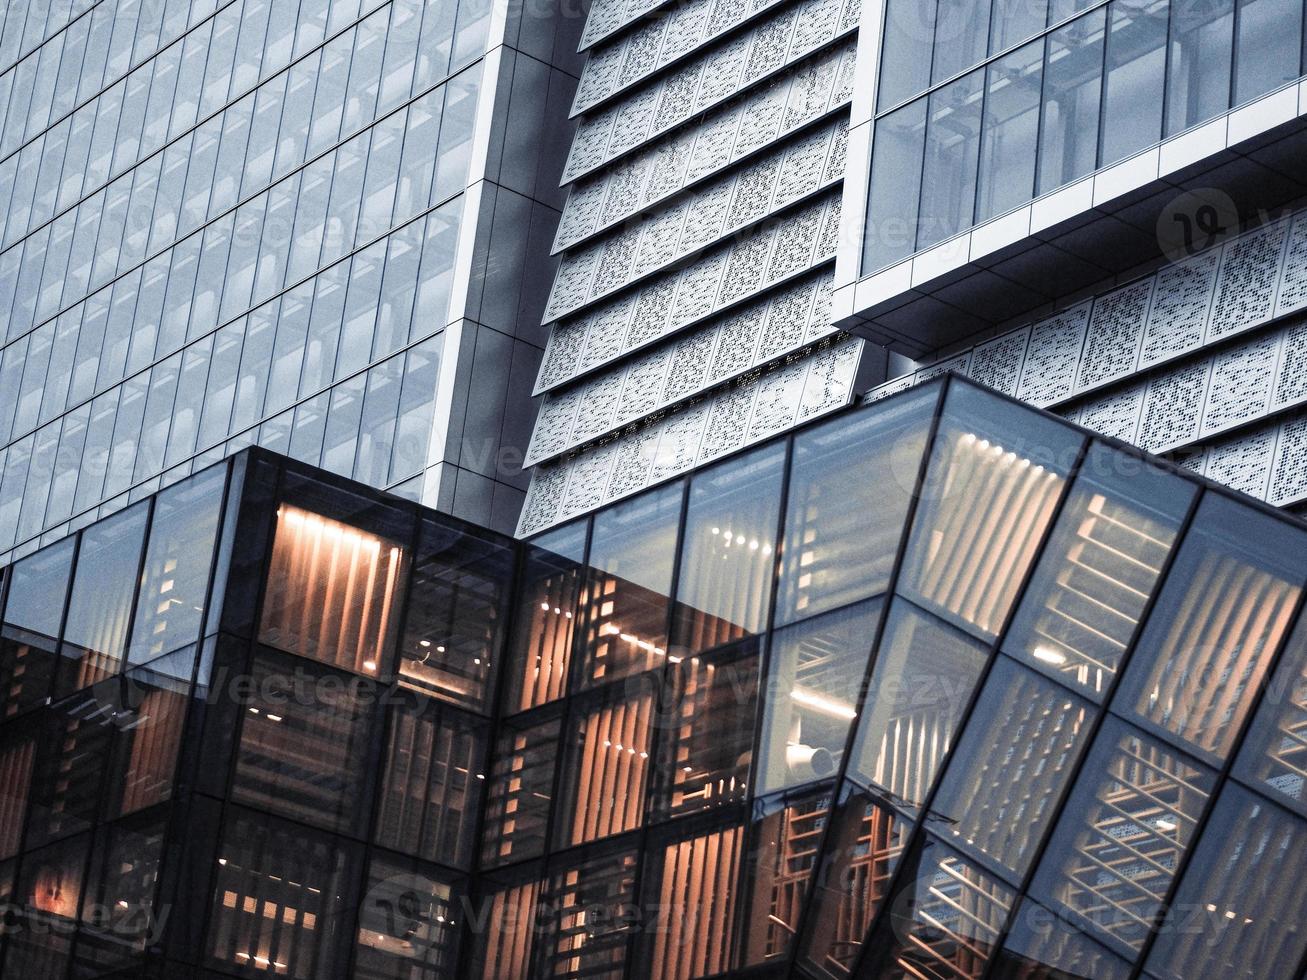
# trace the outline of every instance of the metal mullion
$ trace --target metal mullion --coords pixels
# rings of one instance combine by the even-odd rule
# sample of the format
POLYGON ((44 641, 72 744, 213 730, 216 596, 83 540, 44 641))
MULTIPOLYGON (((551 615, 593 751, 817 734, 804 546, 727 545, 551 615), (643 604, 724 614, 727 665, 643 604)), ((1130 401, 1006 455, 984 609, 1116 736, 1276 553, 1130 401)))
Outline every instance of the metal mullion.
POLYGON ((1106 117, 1108 85, 1111 57, 1111 49, 1113 37, 1113 18, 1118 0, 1112 0, 1104 5, 1105 15, 1104 19, 1103 50, 1100 77, 1095 157, 1093 172, 1101 169, 1104 164, 1103 157, 1104 136, 1106 131, 1106 117))
POLYGON ((1175 18, 1172 16, 1175 4, 1180 0, 1168 0, 1166 13, 1167 19, 1167 29, 1163 55, 1164 60, 1162 78, 1162 99, 1161 128, 1157 142, 1164 141, 1168 136, 1168 129, 1170 121, 1170 86, 1173 57, 1175 18))
MULTIPOLYGON (((1138 980, 1159 934, 1159 930, 1166 921, 1167 913, 1175 899, 1195 853, 1202 842, 1205 831, 1223 790, 1230 781, 1232 772, 1246 738, 1256 718, 1264 693, 1293 639, 1294 626, 1288 625, 1278 643, 1257 686, 1245 716, 1239 725, 1224 762, 1218 769, 1217 776, 1203 810, 1195 822, 1190 838, 1190 845, 1181 852, 1176 863, 1175 872, 1160 906, 1160 911, 1153 926, 1140 949, 1131 980, 1138 980)), ((1301 582, 1289 624, 1296 624, 1300 621, 1307 603, 1307 588, 1301 582)))
MULTIPOLYGON (((893 598, 905 559, 918 507, 922 496, 952 379, 950 373, 946 373, 939 387, 914 481, 886 588, 881 595, 882 606, 872 638, 855 707, 856 713, 850 725, 839 767, 834 775, 832 812, 848 778, 847 773, 853 747, 856 742, 865 709, 865 702, 885 631, 893 598)), ((797 964, 798 950, 811 924, 813 901, 805 901, 798 924, 789 961, 792 968, 797 964)), ((834 820, 828 819, 818 844, 814 875, 819 873, 827 853, 834 820)), ((880 916, 877 910, 863 936, 862 949, 856 955, 849 975, 856 976, 857 968, 865 957, 866 941, 880 916)), ((886 881, 886 895, 894 884, 897 876, 897 867, 886 881)), ((906 854, 910 841, 905 841, 900 853, 906 854)), ((761 735, 760 729, 755 735, 755 747, 761 735)))
POLYGON ((1236 106, 1238 70, 1239 72, 1240 30, 1245 0, 1232 0, 1232 15, 1230 61, 1230 71, 1227 102, 1226 107, 1227 111, 1236 106))
MULTIPOLYGON (((1047 525, 1041 533, 1033 557, 1021 578, 1020 585, 999 629, 989 647, 985 662, 964 708, 952 740, 952 749, 941 759, 941 767, 920 806, 909 839, 905 842, 902 852, 905 858, 916 846, 918 855, 927 838, 926 823, 932 811, 934 801, 947 776, 976 707, 997 662, 1000 649, 1016 617, 1019 599, 1026 592, 1038 566, 1038 559, 1044 552, 1063 512, 1073 486, 1092 441, 1082 434, 1077 454, 1065 478, 1047 525)), ((884 902, 878 911, 865 935, 860 954, 855 964, 854 976, 867 959, 868 940, 889 914, 887 910, 891 902, 884 902)), ((900 861, 888 883, 886 895, 893 895, 906 873, 907 861, 900 861)), ((1004 919, 1004 927, 1011 921, 1017 896, 1014 891, 1013 902, 1004 919)), ((958 851, 970 861, 988 870, 987 866, 963 851, 958 851)), ((956 850, 945 841, 941 840, 944 845, 956 850)), ((1005 885, 1010 883, 995 875, 1005 885)), ((998 936, 993 950, 998 949, 998 936)))
MULTIPOLYGON (((1032 853, 1030 863, 1020 882, 1013 911, 996 938, 994 948, 996 952, 1001 950, 1010 932, 1017 909, 1024 908, 1021 898, 1029 899, 1029 890, 1052 841, 1103 727, 1109 716, 1122 720, 1108 708, 1164 588, 1167 579, 1198 511, 1204 492, 1200 487, 1193 495, 1186 513, 1178 526, 1170 548, 1160 569, 1151 594, 1144 605, 1122 658, 1099 703, 1095 705, 1096 716, 1088 726, 1084 748, 1070 767, 1066 783, 1052 810, 1044 836, 1032 853)), ((993 955, 979 980, 991 980, 999 957, 993 955)), ((1029 587, 1028 581, 1019 592, 1013 608, 1019 608, 1029 587)), ((1097 937, 1090 935, 1094 940, 1108 949, 1097 937)))

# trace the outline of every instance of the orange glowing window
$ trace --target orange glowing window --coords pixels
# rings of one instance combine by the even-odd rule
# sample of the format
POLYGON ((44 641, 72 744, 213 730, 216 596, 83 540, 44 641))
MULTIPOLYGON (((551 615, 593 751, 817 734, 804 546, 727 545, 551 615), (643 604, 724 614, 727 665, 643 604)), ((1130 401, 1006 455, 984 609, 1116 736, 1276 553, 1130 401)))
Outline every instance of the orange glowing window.
POLYGON ((285 504, 279 509, 260 634, 261 642, 332 665, 375 677, 394 639, 396 600, 404 563, 404 551, 396 543, 338 521, 285 504))

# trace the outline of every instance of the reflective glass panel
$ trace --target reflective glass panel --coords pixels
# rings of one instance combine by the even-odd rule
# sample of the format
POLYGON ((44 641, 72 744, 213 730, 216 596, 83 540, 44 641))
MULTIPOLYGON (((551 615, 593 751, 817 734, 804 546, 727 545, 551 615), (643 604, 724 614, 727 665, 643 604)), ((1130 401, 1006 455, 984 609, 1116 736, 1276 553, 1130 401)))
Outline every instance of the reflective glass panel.
POLYGON ((1063 791, 1086 744, 1087 730, 1097 712, 1087 703, 1005 657, 1000 657, 989 674, 968 726, 952 755, 929 819, 940 827, 939 833, 956 846, 1009 871, 1013 880, 1019 880, 1026 871, 1052 820, 1063 791))
POLYGON ((167 813, 147 815, 144 820, 125 821, 102 829, 92 847, 88 880, 81 908, 81 932, 76 950, 77 970, 89 975, 118 968, 128 973, 134 966, 140 969, 140 955, 148 945, 159 942, 168 921, 162 909, 155 906, 161 876, 167 813))
POLYGON ((483 933, 478 937, 475 969, 472 975, 485 980, 497 980, 501 977, 520 977, 528 975, 533 938, 538 920, 540 884, 537 880, 507 884, 488 890, 483 897, 488 903, 488 919, 483 933))
POLYGON ((1037 194, 1045 194, 1092 172, 1097 163, 1104 49, 1106 7, 1102 7, 1047 35, 1042 102, 1037 194))
POLYGON ((1004 641, 1004 651, 1100 701, 1119 668, 1196 490, 1193 483, 1096 443, 1087 454, 1004 641))
POLYGON ((620 977, 628 966, 628 943, 637 924, 630 913, 635 906, 639 852, 625 848, 615 851, 588 851, 586 857, 556 862, 549 872, 542 898, 545 922, 538 932, 535 957, 537 976, 573 980, 595 977, 620 977))
POLYGON ((1236 774, 1254 783, 1259 790, 1276 794, 1278 798, 1307 816, 1307 619, 1300 619, 1275 674, 1262 697, 1254 723, 1243 741, 1236 768, 1236 774))
POLYGON ((1167 84, 1167 135, 1173 135, 1222 113, 1229 107, 1235 0, 1208 0, 1200 4, 1177 4, 1171 15, 1170 32, 1170 49, 1167 84))
POLYGON ((1159 141, 1161 137, 1170 0, 1115 0, 1110 6, 1103 105, 1101 166, 1110 165, 1159 141))
POLYGON ((377 675, 385 652, 389 649, 395 631, 395 601, 404 563, 401 545, 346 524, 285 503, 279 509, 260 634, 261 641, 287 651, 373 676, 377 675))
POLYGON ((1234 104, 1242 104, 1281 87, 1299 77, 1302 52, 1303 6, 1301 0, 1239 0, 1237 51, 1235 57, 1236 70, 1234 104))
POLYGON ((1015 914, 1003 949, 996 958, 993 976, 1002 980, 1051 980, 1056 977, 1092 977, 1096 980, 1129 980, 1131 965, 1095 942, 1069 919, 1027 898, 1015 914))
POLYGON ((502 654, 509 591, 514 570, 514 557, 512 549, 431 520, 423 524, 413 575, 399 668, 401 684, 414 690, 483 711, 489 708, 494 672, 502 654))
POLYGON ((1205 495, 1138 644, 1138 652, 1125 674, 1115 702, 1215 758, 1227 755, 1276 650, 1286 634, 1307 570, 1307 533, 1217 494, 1205 495))
POLYGON ((692 481, 682 547, 674 639, 677 655, 694 653, 760 632, 766 623, 773 581, 774 552, 785 451, 781 443, 733 459, 696 475, 692 481))
POLYGON ((18 853, 21 843, 24 821, 28 805, 32 773, 37 747, 34 735, 16 730, 7 731, 0 745, 0 859, 8 858, 18 853))
POLYGON ((986 55, 990 28, 991 0, 938 0, 934 53, 931 77, 933 85, 981 62, 986 55))
POLYGON ((141 551, 149 513, 147 504, 143 503, 85 529, 81 538, 61 653, 59 687, 62 693, 83 689, 117 672, 121 664, 136 591, 141 551))
POLYGON ((56 668, 56 649, 71 573, 71 566, 75 540, 69 538, 16 563, 11 569, 9 591, 0 638, 0 680, 6 718, 40 704, 50 694, 56 668))
POLYGON ((6 976, 13 972, 30 977, 57 977, 65 975, 74 930, 85 885, 89 835, 81 835, 26 855, 21 866, 21 876, 14 896, 16 908, 11 912, 19 921, 8 939, 5 963, 6 976))
POLYGON ((849 771, 852 777, 884 789, 895 804, 913 811, 924 801, 957 731, 958 724, 988 656, 982 643, 902 600, 894 600, 880 645, 856 736, 849 771))
POLYGON ((181 646, 195 643, 199 636, 209 584, 214 548, 222 511, 226 466, 214 466, 193 478, 161 492, 156 499, 141 583, 141 590, 128 660, 137 663, 149 661, 181 646))
POLYGON ((858 697, 868 665, 882 606, 881 600, 871 600, 777 631, 772 639, 760 751, 761 763, 756 780, 760 793, 834 776, 840 765, 851 725, 856 716, 858 697))
POLYGON ((354 975, 379 980, 436 980, 453 975, 456 970, 461 916, 460 899, 463 892, 457 880, 413 862, 402 862, 379 856, 373 859, 369 868, 365 897, 359 908, 359 925, 355 949, 354 975))
MULTIPOLYGON (((985 70, 977 70, 932 92, 929 100, 916 249, 920 251, 957 234, 972 224, 975 210, 985 70)), ((974 6, 969 0, 955 0, 959 6, 974 6)))
POLYGON ((705 810, 746 799, 752 758, 758 693, 759 656, 757 640, 710 655, 688 658, 669 669, 656 723, 662 741, 654 774, 654 820, 705 810))
POLYGON ((930 83, 930 72, 934 42, 937 0, 887 0, 877 96, 878 111, 883 111, 926 89, 930 83))
MULTIPOLYGON (((863 244, 863 275, 869 274, 911 255, 917 238, 921 191, 921 175, 926 134, 927 98, 921 98, 879 119, 875 123, 870 184, 863 244)), ((906 0, 911 5, 917 0, 906 0)))
POLYGON ((886 589, 902 536, 911 495, 921 468, 927 434, 940 389, 932 388, 885 401, 854 416, 846 416, 796 436, 788 493, 781 573, 775 620, 778 626, 881 593, 886 589))
POLYGON ((519 727, 509 723, 502 724, 495 746, 483 823, 481 857, 483 863, 499 864, 540 855, 544 851, 547 824, 552 802, 554 776, 558 761, 560 722, 555 719, 527 727, 519 727))
POLYGON ((1149 974, 1163 980, 1204 980, 1222 978, 1254 979, 1293 976, 1307 948, 1307 834, 1307 827, 1301 819, 1231 783, 1226 783, 1170 908, 1173 917, 1163 924, 1145 965, 1149 974))
POLYGON ((1133 961, 1173 880, 1176 865, 1192 842, 1194 831, 1215 783, 1215 775, 1204 766, 1119 721, 1109 718, 1095 741, 1036 874, 1032 891, 1042 902, 1133 961))
MULTIPOLYGON (((1027 45, 991 63, 987 68, 983 126, 981 142, 976 222, 980 223, 1007 212, 1029 201, 1034 193, 1044 51, 1045 43, 1041 40, 1027 45)), ((1016 0, 1015 5, 1024 5, 1025 0, 1016 0)))
POLYGON ((745 878, 748 899, 743 915, 742 967, 788 961, 793 939, 799 927, 819 857, 818 850, 831 809, 833 790, 829 787, 799 798, 775 798, 755 804, 745 878))
POLYGON ((114 708, 115 723, 119 731, 110 768, 109 813, 117 815, 135 812, 172 798, 176 779, 177 758, 183 741, 195 650, 182 651, 151 666, 128 671, 126 691, 114 708))
POLYGON ((990 30, 990 54, 1001 51, 1043 30, 1048 16, 1048 0, 994 0, 990 30))
POLYGON ((800 950, 800 960, 820 976, 838 980, 849 976, 873 919, 882 904, 911 827, 900 815, 880 804, 873 795, 852 787, 834 815, 823 850, 822 865, 817 876, 805 935, 800 950))
POLYGON ((1065 480, 1083 439, 1077 432, 1011 404, 1002 403, 960 382, 950 386, 900 579, 900 591, 988 638, 1000 630, 1056 509, 1065 480))
POLYGON ((39 742, 32 778, 31 801, 24 847, 30 847, 88 829, 102 807, 109 756, 115 729, 114 710, 120 706, 117 681, 109 681, 89 690, 81 697, 62 703, 39 718, 39 742))
POLYGON ((561 697, 566 691, 572 644, 580 609, 579 595, 588 523, 583 521, 551 532, 536 539, 526 549, 514 628, 513 658, 505 707, 506 711, 523 710, 561 697))
POLYGON ((586 633, 581 682, 588 685, 615 680, 665 663, 667 614, 683 489, 679 483, 640 495, 595 515, 588 562, 586 633))
POLYGON ((485 783, 485 756, 488 741, 484 723, 421 698, 392 709, 387 736, 375 837, 377 842, 392 849, 457 866, 469 866, 475 841, 476 816, 485 783))

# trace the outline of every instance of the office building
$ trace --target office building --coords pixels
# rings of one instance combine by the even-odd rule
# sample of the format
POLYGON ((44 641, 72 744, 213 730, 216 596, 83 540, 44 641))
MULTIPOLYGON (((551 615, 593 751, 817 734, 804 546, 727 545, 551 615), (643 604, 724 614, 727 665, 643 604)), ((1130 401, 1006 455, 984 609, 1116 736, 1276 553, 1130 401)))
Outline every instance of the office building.
POLYGON ((257 444, 485 523, 512 529, 526 483, 520 460, 533 415, 528 388, 545 338, 538 322, 549 283, 536 243, 552 236, 560 202, 554 176, 566 151, 566 112, 575 83, 577 18, 549 6, 412 0, 127 0, 33 3, 11 0, 0 11, 0 553, 22 554, 247 445, 257 444))
POLYGON ((532 533, 809 417, 885 382, 872 398, 954 370, 1107 434, 1175 458, 1207 476, 1284 507, 1307 500, 1303 311, 1307 304, 1307 179, 1304 175, 1303 3, 1292 0, 1114 0, 869 0, 834 17, 810 4, 713 3, 672 6, 634 28, 596 2, 576 109, 583 112, 566 178, 573 183, 556 246, 566 249, 551 310, 558 315, 539 384, 548 394, 534 436, 535 481, 520 528, 532 533), (763 294, 778 309, 760 237, 800 235, 803 210, 781 211, 820 127, 793 133, 799 114, 768 115, 782 77, 753 66, 789 64, 805 79, 828 55, 809 46, 818 21, 830 50, 857 51, 853 65, 843 61, 825 108, 841 139, 811 190, 839 198, 841 228, 807 261, 822 270, 820 299, 831 320, 805 325, 789 311, 765 323, 741 296, 763 294), (638 314, 627 328, 620 309, 652 300, 663 278, 648 278, 634 242, 682 269, 675 294, 697 311, 698 284, 719 251, 728 269, 714 285, 716 318, 658 320, 661 345, 627 358, 656 328, 638 314), (845 334, 865 340, 858 370, 831 372, 804 353, 845 334), (712 112, 683 123, 677 111, 694 90, 698 113, 719 97, 750 120, 747 131, 718 130, 712 112), (734 10, 746 26, 714 34, 719 10, 734 10), (770 205, 753 207, 771 173, 779 183, 770 205), (732 195, 708 179, 709 161, 719 161, 732 195), (679 208, 687 212, 678 246, 666 245, 679 208), (644 225, 603 230, 636 210, 644 225), (661 372, 663 388, 646 398, 646 375, 661 372), (598 366, 616 358, 624 383, 598 366), (680 258, 691 247, 708 249, 693 261, 680 258), (733 209, 718 223, 718 197, 733 209))
POLYGON ((843 411, 523 543, 254 448, 196 474, 5 568, 0 652, 0 887, 6 900, 3 975, 53 977, 746 977, 1299 978, 1307 961, 1307 815, 1302 736, 1307 720, 1307 525, 1266 505, 956 378, 843 411))

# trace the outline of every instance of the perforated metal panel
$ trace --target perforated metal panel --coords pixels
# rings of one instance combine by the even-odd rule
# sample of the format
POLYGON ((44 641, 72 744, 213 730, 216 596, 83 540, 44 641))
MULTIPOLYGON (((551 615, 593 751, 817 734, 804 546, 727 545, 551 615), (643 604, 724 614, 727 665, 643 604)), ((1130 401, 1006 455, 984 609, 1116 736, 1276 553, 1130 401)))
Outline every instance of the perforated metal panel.
POLYGON ((580 455, 571 464, 571 472, 560 510, 560 517, 564 520, 597 508, 603 503, 610 473, 617 448, 615 443, 600 447, 587 454, 580 455))
POLYGON ((622 395, 615 421, 615 427, 621 427, 654 411, 661 402, 671 361, 671 352, 666 349, 661 349, 638 358, 626 369, 622 395))
POLYGON ((1277 316, 1293 312, 1307 305, 1307 211, 1297 215, 1293 220, 1283 264, 1276 305, 1277 316))
POLYGON ((767 311, 766 323, 758 348, 759 363, 773 359, 798 346, 804 341, 809 325, 813 322, 811 309, 817 285, 815 281, 780 293, 773 297, 767 311))
POLYGON ((968 372, 969 376, 979 382, 1009 394, 1016 395, 1030 332, 1028 327, 995 338, 975 347, 968 372))
POLYGON ((706 462, 739 449, 745 443, 757 393, 754 386, 748 385, 729 390, 712 400, 698 459, 706 462))
POLYGON ((961 374, 967 374, 972 359, 971 351, 966 351, 960 354, 949 357, 919 370, 914 375, 914 383, 919 384, 924 383, 947 372, 951 371, 961 374))
POLYGON ((619 374, 615 373, 601 378, 581 389, 583 395, 578 404, 576 420, 572 429, 570 443, 581 443, 595 438, 611 430, 618 413, 624 378, 619 374))
POLYGON ((1265 414, 1269 400, 1280 341, 1278 333, 1258 337, 1222 352, 1214 358, 1200 434, 1207 435, 1265 414))
POLYGON ((1267 490, 1273 456, 1276 431, 1271 428, 1237 436, 1220 442, 1208 448, 1205 454, 1205 474, 1210 478, 1234 489, 1264 499, 1267 490))
POLYGON ((1281 330, 1280 359, 1276 372, 1271 404, 1272 410, 1307 401, 1307 321, 1287 325, 1281 330))
POLYGON ((1221 250, 1217 248, 1180 263, 1164 268, 1158 275, 1154 299, 1148 320, 1139 360, 1142 368, 1176 357, 1201 345, 1204 334, 1220 261, 1221 250))
POLYGON ((696 461, 711 403, 705 402, 691 406, 684 411, 667 419, 663 425, 654 462, 648 474, 651 485, 688 471, 696 461))
POLYGON ((1077 392, 1084 391, 1128 374, 1135 369, 1155 281, 1151 277, 1097 298, 1094 302, 1075 387, 1077 392))
POLYGON ((1133 443, 1136 437, 1147 385, 1139 383, 1123 390, 1092 399, 1081 406, 1077 419, 1078 423, 1099 433, 1133 443))
POLYGON ((1231 335, 1269 318, 1274 300, 1281 256, 1287 239, 1288 223, 1283 221, 1246 234, 1228 244, 1224 251, 1208 333, 1209 339, 1217 339, 1231 335))
POLYGON ((1307 497, 1307 415, 1298 414, 1283 421, 1278 428, 1275 453, 1271 468, 1266 500, 1278 507, 1299 501, 1307 497))
POLYGON ((1033 325, 1027 349, 1019 391, 1019 397, 1041 407, 1064 400, 1071 395, 1090 312, 1090 304, 1086 303, 1033 325))
POLYGON ((1137 437, 1139 445, 1146 450, 1158 452, 1192 441, 1198 437, 1200 417, 1210 371, 1210 362, 1201 361, 1158 376, 1149 381, 1137 437))
POLYGON ((849 403, 853 396, 857 370, 863 349, 862 342, 845 340, 830 347, 814 356, 809 362, 803 392, 794 424, 801 424, 849 403))

